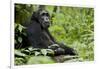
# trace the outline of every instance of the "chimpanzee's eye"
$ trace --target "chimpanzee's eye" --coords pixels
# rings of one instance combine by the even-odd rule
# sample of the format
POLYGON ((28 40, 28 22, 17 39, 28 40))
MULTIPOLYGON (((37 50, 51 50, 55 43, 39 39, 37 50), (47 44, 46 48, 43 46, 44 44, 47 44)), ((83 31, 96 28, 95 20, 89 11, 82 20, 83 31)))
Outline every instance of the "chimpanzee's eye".
POLYGON ((49 16, 48 12, 47 14, 46 12, 46 16, 49 16))
POLYGON ((42 13, 41 16, 49 16, 49 14, 47 13, 42 13))
POLYGON ((45 16, 45 13, 40 14, 43 16, 45 16))

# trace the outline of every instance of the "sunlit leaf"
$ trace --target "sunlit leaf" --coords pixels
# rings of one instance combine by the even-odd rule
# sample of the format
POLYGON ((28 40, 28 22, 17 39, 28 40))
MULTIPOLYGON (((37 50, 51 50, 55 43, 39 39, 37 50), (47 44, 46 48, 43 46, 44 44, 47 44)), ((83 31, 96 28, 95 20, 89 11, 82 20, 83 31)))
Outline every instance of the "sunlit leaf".
POLYGON ((26 55, 25 54, 20 52, 19 50, 14 50, 15 55, 25 57, 26 55))
POLYGON ((47 53, 47 50, 45 49, 41 49, 41 52, 45 57, 47 53))
POLYGON ((37 56, 41 53, 40 52, 35 51, 35 56, 37 56))

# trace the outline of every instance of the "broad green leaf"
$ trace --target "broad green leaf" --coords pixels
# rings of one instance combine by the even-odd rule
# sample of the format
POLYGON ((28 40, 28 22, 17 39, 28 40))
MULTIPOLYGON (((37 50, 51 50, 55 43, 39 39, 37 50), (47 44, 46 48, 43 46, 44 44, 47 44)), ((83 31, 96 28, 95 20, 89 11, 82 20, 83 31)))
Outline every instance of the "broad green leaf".
POLYGON ((47 55, 47 50, 45 49, 41 49, 41 53, 45 56, 47 55))
POLYGON ((21 32, 22 32, 23 27, 19 24, 18 30, 21 32))
POLYGON ((18 41, 21 43, 22 42, 22 38, 20 37, 18 37, 18 41))
POLYGON ((35 56, 36 56, 40 55, 40 52, 35 51, 35 56))
POLYGON ((24 57, 27 56, 23 53, 22 53, 18 50, 14 50, 14 53, 15 55, 24 57))

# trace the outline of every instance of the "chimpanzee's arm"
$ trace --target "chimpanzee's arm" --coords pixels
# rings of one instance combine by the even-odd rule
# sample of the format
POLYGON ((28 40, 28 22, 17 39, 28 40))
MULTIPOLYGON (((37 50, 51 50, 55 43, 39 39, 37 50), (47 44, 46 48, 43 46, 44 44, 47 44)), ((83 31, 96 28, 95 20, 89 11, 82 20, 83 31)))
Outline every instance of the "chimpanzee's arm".
POLYGON ((53 37, 50 33, 48 29, 44 30, 46 31, 50 38, 53 42, 53 44, 57 44, 57 43, 53 37))

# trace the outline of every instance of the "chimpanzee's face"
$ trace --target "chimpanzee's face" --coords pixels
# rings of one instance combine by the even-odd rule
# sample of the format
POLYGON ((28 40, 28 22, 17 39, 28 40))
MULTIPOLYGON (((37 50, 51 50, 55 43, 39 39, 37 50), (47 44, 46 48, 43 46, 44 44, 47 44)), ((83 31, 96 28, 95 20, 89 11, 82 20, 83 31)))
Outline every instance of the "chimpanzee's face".
POLYGON ((43 10, 39 12, 39 21, 41 24, 43 28, 48 28, 50 25, 50 16, 48 12, 44 10, 43 10))

